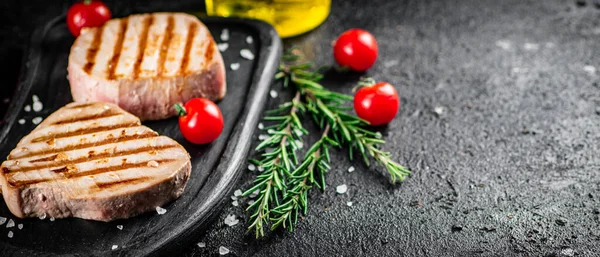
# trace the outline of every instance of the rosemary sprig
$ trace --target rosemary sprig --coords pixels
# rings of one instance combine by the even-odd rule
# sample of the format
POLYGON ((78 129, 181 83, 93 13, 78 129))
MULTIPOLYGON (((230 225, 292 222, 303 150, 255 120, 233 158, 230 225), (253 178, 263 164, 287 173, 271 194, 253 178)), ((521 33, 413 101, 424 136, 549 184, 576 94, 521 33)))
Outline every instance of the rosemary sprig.
MULTIPOLYGON (((267 128, 269 137, 261 142, 256 148, 261 153, 261 159, 256 161, 260 168, 253 187, 244 192, 245 197, 259 189, 258 199, 246 209, 251 212, 249 230, 253 229, 257 238, 264 235, 264 229, 270 222, 272 231, 281 226, 292 231, 298 220, 299 215, 306 215, 308 208, 308 192, 315 186, 324 191, 326 186, 325 175, 330 168, 329 148, 334 147, 347 147, 351 161, 355 151, 359 151, 364 162, 368 167, 373 159, 389 172, 392 183, 404 180, 410 173, 405 167, 393 161, 390 153, 380 149, 385 142, 380 133, 367 130, 368 122, 348 113, 352 109, 347 103, 353 99, 351 96, 330 91, 319 83, 323 76, 318 69, 313 73, 311 63, 298 63, 299 57, 296 53, 283 56, 276 79, 282 80, 284 88, 293 85, 296 95, 292 100, 267 113, 265 120, 278 123, 267 128), (321 137, 309 148, 300 162, 296 153, 303 145, 302 136, 308 134, 299 117, 303 113, 309 114, 322 131, 321 137)), ((370 81, 361 81, 361 83, 370 83, 370 81)))

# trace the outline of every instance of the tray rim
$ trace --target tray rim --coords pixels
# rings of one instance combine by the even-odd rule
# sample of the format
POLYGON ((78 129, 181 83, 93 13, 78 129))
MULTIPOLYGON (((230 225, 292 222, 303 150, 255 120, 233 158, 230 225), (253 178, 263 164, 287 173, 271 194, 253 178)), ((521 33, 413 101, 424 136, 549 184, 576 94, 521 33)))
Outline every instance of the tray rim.
MULTIPOLYGON (((236 121, 235 126, 228 139, 236 139, 233 145, 231 140, 225 145, 220 158, 210 175, 199 190, 202 194, 204 189, 208 188, 207 197, 196 209, 188 219, 189 223, 170 230, 168 235, 153 243, 136 244, 137 248, 121 248, 117 251, 102 253, 111 255, 156 256, 184 251, 191 242, 191 237, 205 231, 208 222, 218 215, 226 202, 225 196, 232 193, 242 173, 242 166, 249 153, 253 135, 267 102, 268 94, 278 63, 283 51, 283 44, 276 30, 269 24, 259 20, 231 17, 226 18, 206 16, 187 12, 204 22, 215 22, 225 24, 234 24, 248 26, 254 28, 263 43, 267 38, 271 44, 267 46, 261 44, 257 58, 257 62, 252 73, 244 107, 236 121)), ((14 126, 20 112, 18 108, 23 105, 33 86, 33 79, 37 74, 42 56, 42 45, 50 30, 59 23, 65 21, 67 16, 63 14, 34 29, 27 44, 23 48, 25 52, 22 59, 18 83, 13 94, 13 98, 0 127, 0 148, 14 126)), ((20 254, 52 255, 57 253, 39 251, 21 248, 20 254)), ((0 249, 20 248, 6 243, 0 243, 0 249)), ((137 14, 136 11, 127 15, 137 14)), ((80 253, 70 253, 76 255, 80 253)))

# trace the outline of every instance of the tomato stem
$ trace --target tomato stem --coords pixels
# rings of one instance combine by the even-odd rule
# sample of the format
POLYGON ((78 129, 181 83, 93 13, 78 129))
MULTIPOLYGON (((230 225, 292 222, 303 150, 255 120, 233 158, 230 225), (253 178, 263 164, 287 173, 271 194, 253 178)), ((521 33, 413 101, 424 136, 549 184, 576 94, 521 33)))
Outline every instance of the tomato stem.
POLYGON ((174 107, 177 111, 178 112, 178 116, 183 117, 181 116, 186 116, 187 114, 187 113, 184 106, 182 104, 178 103, 177 102, 174 106, 174 107))
POLYGON ((359 89, 363 87, 367 87, 376 84, 376 82, 373 78, 369 77, 364 77, 362 78, 361 78, 357 85, 352 89, 352 92, 356 92, 359 89))
POLYGON ((88 5, 91 4, 92 0, 85 0, 83 1, 84 5, 88 5))

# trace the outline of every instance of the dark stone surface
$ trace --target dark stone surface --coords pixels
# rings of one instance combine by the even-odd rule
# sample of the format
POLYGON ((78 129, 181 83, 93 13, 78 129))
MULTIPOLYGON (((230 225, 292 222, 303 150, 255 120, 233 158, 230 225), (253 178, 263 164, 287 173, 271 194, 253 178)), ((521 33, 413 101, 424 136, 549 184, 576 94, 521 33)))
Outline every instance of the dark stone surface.
MULTIPOLYGON (((206 247, 190 246, 185 256, 218 255, 218 246, 225 246, 236 256, 567 256, 598 256, 600 251, 600 72, 600 9, 594 1, 533 0, 395 1, 334 1, 330 17, 323 25, 312 32, 285 42, 287 46, 297 46, 319 64, 333 64, 330 42, 343 31, 354 26, 370 30, 379 41, 380 59, 366 74, 395 85, 402 98, 402 107, 396 119, 382 131, 394 156, 413 170, 413 175, 401 185, 390 186, 381 168, 368 169, 361 164, 348 162, 343 152, 334 154, 325 193, 314 191, 309 196, 309 212, 293 233, 280 231, 258 241, 245 232, 245 198, 239 207, 229 206, 198 241, 206 243, 206 247), (236 214, 241 223, 230 228, 222 222, 228 214, 236 214), (349 185, 348 194, 336 195, 334 187, 341 184, 349 185), (356 171, 348 174, 347 167, 356 166, 356 171), (442 107, 441 115, 434 112, 435 107, 442 107), (599 69, 594 74, 586 65, 599 69)), ((33 13, 58 14, 66 9, 67 3, 49 7, 9 13, 9 23, 3 23, 2 59, 17 63, 19 58, 9 59, 19 47, 28 29, 45 21, 33 13), (34 16, 33 20, 24 19, 23 15, 34 16)), ((325 83, 333 89, 349 93, 360 73, 341 76, 330 76, 325 83)), ((14 72, 3 77, 2 93, 16 80, 14 72)), ((255 174, 248 172, 240 182, 239 188, 247 189, 255 174)), ((270 100, 271 106, 290 98, 283 91, 278 98, 270 100)), ((281 91, 280 85, 274 85, 274 90, 281 91)))

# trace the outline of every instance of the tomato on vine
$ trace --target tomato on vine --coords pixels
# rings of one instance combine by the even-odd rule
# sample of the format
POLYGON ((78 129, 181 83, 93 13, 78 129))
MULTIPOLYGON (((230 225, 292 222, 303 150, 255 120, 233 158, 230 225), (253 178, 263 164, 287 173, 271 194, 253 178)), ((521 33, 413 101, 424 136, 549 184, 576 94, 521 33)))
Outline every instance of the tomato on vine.
POLYGON ((356 93, 354 97, 354 108, 358 117, 367 121, 373 126, 383 125, 391 122, 396 115, 400 106, 400 99, 394 87, 390 84, 386 82, 380 82, 376 83, 371 79, 359 84, 359 86, 362 86, 356 93))
POLYGON ((187 102, 183 107, 181 104, 175 104, 174 108, 178 111, 179 119, 179 128, 184 137, 189 141, 195 144, 204 144, 209 143, 218 138, 222 131, 224 126, 224 121, 219 107, 213 102, 204 98, 193 98, 187 102))
POLYGON ((344 67, 348 67, 355 71, 364 71, 370 68, 376 61, 378 54, 378 46, 375 37, 370 33, 364 30, 358 29, 350 29, 339 36, 335 42, 334 47, 334 56, 338 64, 344 67))

